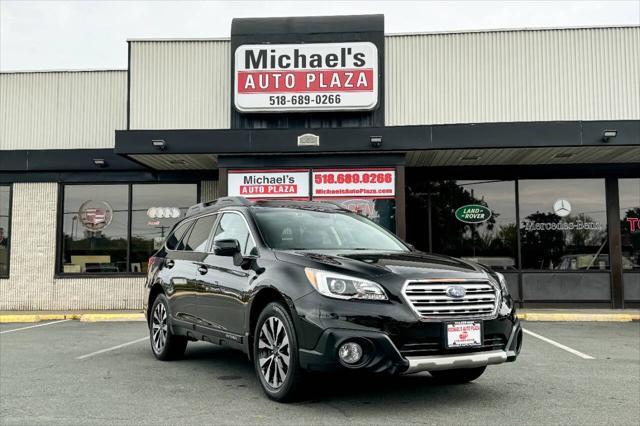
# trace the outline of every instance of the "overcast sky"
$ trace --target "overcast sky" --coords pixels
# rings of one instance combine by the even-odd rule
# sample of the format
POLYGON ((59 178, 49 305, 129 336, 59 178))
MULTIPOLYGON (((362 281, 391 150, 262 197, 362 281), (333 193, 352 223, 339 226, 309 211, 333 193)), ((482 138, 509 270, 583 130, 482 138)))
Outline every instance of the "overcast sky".
POLYGON ((126 40, 130 38, 204 38, 229 36, 231 19, 237 17, 332 15, 384 13, 386 33, 537 27, 640 25, 640 0, 617 1, 341 1, 219 1, 33 1, 0 0, 0 71, 58 69, 125 69, 127 65, 126 40))

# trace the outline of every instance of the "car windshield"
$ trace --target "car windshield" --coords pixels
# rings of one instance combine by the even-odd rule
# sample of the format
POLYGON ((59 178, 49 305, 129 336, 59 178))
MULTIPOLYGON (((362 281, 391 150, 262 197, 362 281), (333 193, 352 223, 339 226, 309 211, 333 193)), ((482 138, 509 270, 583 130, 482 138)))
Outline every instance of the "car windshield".
POLYGON ((408 251, 408 248, 390 233, 364 217, 352 213, 282 208, 258 208, 255 213, 258 225, 267 245, 273 249, 290 250, 371 250, 394 251, 408 251))

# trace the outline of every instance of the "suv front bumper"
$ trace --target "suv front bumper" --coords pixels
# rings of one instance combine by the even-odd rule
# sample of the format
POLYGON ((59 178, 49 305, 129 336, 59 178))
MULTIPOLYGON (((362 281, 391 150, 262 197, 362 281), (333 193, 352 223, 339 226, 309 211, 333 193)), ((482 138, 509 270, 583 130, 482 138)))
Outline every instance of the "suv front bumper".
MULTIPOLYGON (((419 355, 413 356, 401 352, 388 333, 346 329, 328 329, 323 332, 314 350, 299 349, 301 366, 307 370, 316 371, 334 370, 341 367, 348 369, 369 371, 378 373, 399 374, 409 374, 418 372, 481 367, 515 361, 520 351, 522 342, 522 328, 517 318, 513 323, 506 343, 502 349, 495 349, 491 346, 484 345, 478 348, 461 351, 447 351, 439 350, 432 355, 419 355), (355 365, 349 366, 340 362, 338 355, 338 348, 347 341, 357 341, 363 348, 364 355, 362 361, 355 365)), ((433 327, 440 326, 434 322, 433 327)))

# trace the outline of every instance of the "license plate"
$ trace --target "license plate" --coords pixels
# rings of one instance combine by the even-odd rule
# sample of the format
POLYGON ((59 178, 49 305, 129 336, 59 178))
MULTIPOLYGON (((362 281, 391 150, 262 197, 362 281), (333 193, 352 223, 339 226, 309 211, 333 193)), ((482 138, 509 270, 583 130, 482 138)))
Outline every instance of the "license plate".
POLYGON ((447 345, 448 348, 455 348, 479 346, 482 345, 482 326, 481 322, 473 321, 459 321, 461 322, 446 323, 447 345))

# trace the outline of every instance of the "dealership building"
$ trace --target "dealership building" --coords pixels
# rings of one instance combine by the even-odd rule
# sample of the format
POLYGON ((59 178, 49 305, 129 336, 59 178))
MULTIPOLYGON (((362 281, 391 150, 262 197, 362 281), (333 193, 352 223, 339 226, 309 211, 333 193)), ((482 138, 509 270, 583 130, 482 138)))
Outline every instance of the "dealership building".
POLYGON ((227 39, 129 40, 127 70, 8 72, 0 73, 0 310, 141 309, 147 263, 171 228, 193 204, 229 195, 258 199, 330 200, 367 216, 421 250, 478 261, 502 272, 521 307, 639 307, 640 297, 640 27, 559 28, 385 35, 383 15, 324 17, 235 19, 227 39))

